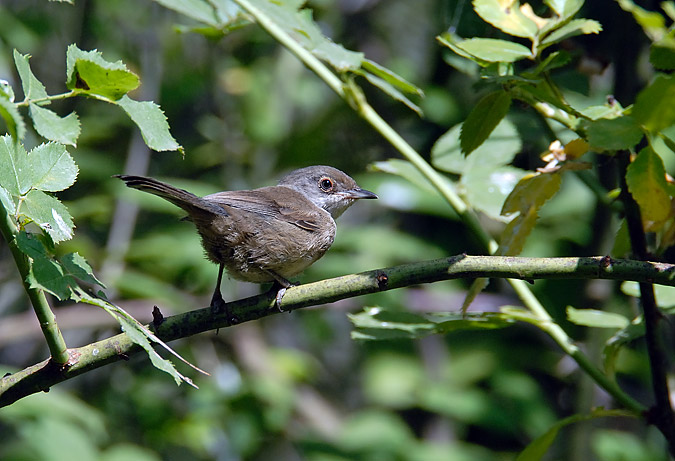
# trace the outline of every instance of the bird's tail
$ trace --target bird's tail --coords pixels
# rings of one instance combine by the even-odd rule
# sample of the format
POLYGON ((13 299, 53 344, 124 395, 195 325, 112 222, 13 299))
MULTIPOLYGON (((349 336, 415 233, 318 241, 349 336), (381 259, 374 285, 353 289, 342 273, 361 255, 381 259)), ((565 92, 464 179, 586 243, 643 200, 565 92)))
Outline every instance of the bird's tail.
POLYGON ((191 193, 155 179, 148 177, 132 175, 114 175, 119 179, 123 180, 128 187, 140 190, 161 197, 183 209, 192 217, 206 213, 211 214, 226 214, 225 210, 213 202, 206 200, 191 193))

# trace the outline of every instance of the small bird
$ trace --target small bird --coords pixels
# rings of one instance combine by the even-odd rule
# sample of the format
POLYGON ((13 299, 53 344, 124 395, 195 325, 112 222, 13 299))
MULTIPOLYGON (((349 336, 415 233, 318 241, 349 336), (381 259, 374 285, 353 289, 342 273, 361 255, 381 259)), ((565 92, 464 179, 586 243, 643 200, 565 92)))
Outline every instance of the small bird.
POLYGON ((201 197, 152 178, 132 175, 115 175, 129 187, 159 196, 182 208, 196 227, 208 258, 219 266, 217 282, 210 306, 218 312, 224 303, 220 289, 224 268, 235 279, 255 283, 276 282, 281 287, 276 298, 278 308, 286 288, 292 286, 288 279, 300 273, 325 254, 334 241, 336 229, 335 220, 358 199, 376 199, 378 195, 359 187, 351 177, 338 169, 328 166, 311 166, 293 171, 281 179, 278 185, 251 190, 225 191, 201 197))

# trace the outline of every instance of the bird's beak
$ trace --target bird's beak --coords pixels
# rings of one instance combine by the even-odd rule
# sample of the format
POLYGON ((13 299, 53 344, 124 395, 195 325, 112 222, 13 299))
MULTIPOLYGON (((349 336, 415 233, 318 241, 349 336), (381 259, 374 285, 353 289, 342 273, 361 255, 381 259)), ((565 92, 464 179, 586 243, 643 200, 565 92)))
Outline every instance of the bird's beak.
POLYGON ((356 188, 358 189, 353 189, 347 192, 347 197, 354 199, 376 199, 379 197, 374 193, 364 189, 356 188))

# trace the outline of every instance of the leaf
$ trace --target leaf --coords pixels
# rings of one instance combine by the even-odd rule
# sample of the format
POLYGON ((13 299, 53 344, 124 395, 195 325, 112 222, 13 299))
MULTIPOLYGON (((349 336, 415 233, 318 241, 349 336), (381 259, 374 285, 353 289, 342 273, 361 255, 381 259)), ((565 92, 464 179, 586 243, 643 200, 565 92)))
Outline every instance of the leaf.
POLYGON ((517 457, 515 461, 538 461, 542 459, 555 439, 560 429, 568 425, 579 422, 605 417, 637 417, 636 414, 623 410, 606 410, 602 408, 596 408, 589 414, 576 414, 563 419, 557 422, 543 434, 531 442, 517 457))
POLYGON ((604 370, 609 376, 613 376, 615 372, 615 365, 616 359, 621 348, 622 347, 645 335, 645 328, 644 323, 640 317, 624 328, 618 331, 606 342, 602 352, 603 358, 603 366, 604 370))
POLYGON ((480 277, 482 278, 476 278, 472 283, 461 306, 461 311, 462 315, 466 315, 468 309, 475 299, 489 284, 489 278, 480 277))
POLYGON ((220 25, 220 21, 218 19, 214 8, 210 2, 199 0, 155 0, 156 2, 165 7, 171 9, 191 18, 215 27, 220 25))
POLYGON ((106 288, 104 284, 95 276, 91 267, 85 259, 79 253, 75 252, 66 255, 61 258, 60 261, 64 269, 71 275, 79 280, 106 288))
POLYGON ((602 31, 602 26, 598 21, 587 19, 576 19, 555 30, 546 36, 542 42, 542 45, 547 46, 560 42, 571 37, 580 35, 597 34, 602 31))
POLYGON ((24 138, 26 130, 24 121, 13 102, 2 96, 0 96, 0 113, 7 127, 7 131, 12 138, 17 140, 21 140, 24 138))
MULTIPOLYGON (((424 175, 413 165, 407 161, 399 159, 390 159, 386 161, 375 162, 372 166, 374 170, 384 172, 402 177, 411 183, 427 191, 436 193, 436 189, 432 186, 424 175)), ((454 187, 451 184, 450 187, 454 187)))
POLYGON ((381 78, 391 85, 406 93, 415 94, 422 97, 425 93, 420 88, 409 82, 389 69, 369 59, 364 59, 362 62, 362 68, 367 71, 381 78))
POLYGON ((536 23, 521 12, 518 1, 512 0, 473 0, 474 9, 481 18, 495 27, 510 35, 534 39, 539 31, 536 23))
POLYGON ((27 280, 31 288, 47 291, 62 301, 69 299, 72 294, 71 285, 75 285, 74 281, 64 273, 62 266, 57 262, 48 257, 35 255, 32 259, 30 270, 27 280))
POLYGON ((493 219, 503 221, 511 221, 510 217, 504 217, 501 212, 505 200, 521 179, 528 173, 521 169, 509 166, 505 166, 493 169, 487 166, 484 168, 480 168, 477 162, 474 167, 461 177, 460 184, 463 187, 465 196, 469 205, 473 208, 481 211, 493 219))
POLYGON ((375 75, 365 72, 362 75, 372 84, 394 99, 405 104, 409 108, 417 113, 421 118, 422 114, 422 109, 411 101, 391 84, 375 75))
POLYGON ((649 146, 640 151, 636 158, 629 166, 626 173, 626 180, 629 191, 640 207, 642 218, 644 222, 648 223, 648 229, 657 230, 671 217, 672 211, 668 184, 666 180, 666 174, 662 159, 649 146))
POLYGON ((48 255, 47 249, 41 240, 37 238, 35 234, 29 234, 22 230, 16 237, 16 242, 18 247, 23 253, 32 258, 47 257, 48 255))
POLYGON ((40 226, 43 230, 47 232, 56 243, 72 238, 72 235, 74 226, 70 215, 64 205, 57 199, 38 190, 31 190, 25 197, 20 210, 20 214, 30 219, 40 226))
POLYGON ((470 113, 462 125, 460 136, 460 143, 462 151, 465 155, 468 155, 481 145, 489 136, 498 124, 504 117, 510 108, 511 98, 507 93, 501 91, 488 94, 480 100, 470 113))
POLYGON ((520 44, 504 40, 483 38, 473 38, 455 43, 457 47, 477 58, 489 62, 514 62, 521 59, 532 56, 531 50, 520 44))
POLYGON ((667 127, 675 124, 675 76, 658 75, 651 84, 640 92, 637 97, 632 113, 633 116, 637 122, 651 132, 656 133, 667 127))
POLYGON ((561 174, 557 172, 549 174, 532 174, 522 178, 505 201, 501 212, 503 216, 518 212, 518 216, 509 223, 502 233, 498 255, 515 255, 521 252, 525 242, 536 222, 540 208, 552 197, 556 194, 560 187, 561 181, 561 174))
POLYGON ((13 199, 11 194, 4 187, 0 186, 0 203, 8 215, 14 215, 16 212, 16 206, 13 199))
POLYGON ((11 195, 16 196, 22 195, 30 190, 31 181, 30 177, 31 173, 28 161, 28 155, 22 145, 14 142, 12 137, 7 135, 0 138, 0 163, 3 167, 0 170, 0 186, 4 187, 11 195))
POLYGON ((25 99, 29 101, 39 99, 45 99, 49 97, 44 86, 33 74, 29 63, 30 55, 22 55, 14 48, 13 55, 15 64, 21 81, 25 99))
POLYGON ((662 39, 652 44, 650 48, 650 62, 654 68, 661 70, 675 70, 675 38, 667 36, 662 39))
POLYGON ((546 5, 550 7, 563 21, 566 20, 576 14, 583 5, 585 0, 545 0, 546 5))
POLYGON ((78 117, 74 112, 62 118, 57 114, 50 110, 31 103, 29 107, 34 126, 37 132, 46 139, 69 145, 76 146, 76 141, 80 134, 80 123, 78 117))
POLYGON ((128 115, 141 131, 142 136, 146 144, 152 149, 158 151, 172 151, 177 150, 183 153, 183 147, 174 139, 169 130, 169 126, 166 118, 160 107, 153 102, 149 101, 144 101, 140 102, 131 99, 125 95, 116 102, 128 115))
POLYGON ((132 72, 120 61, 112 63, 104 60, 101 53, 95 50, 91 51, 82 51, 76 45, 72 44, 67 49, 67 88, 82 94, 90 94, 100 96, 110 101, 115 101, 140 85, 140 78, 132 72))
POLYGON ((74 184, 78 174, 78 168, 73 159, 63 145, 51 142, 36 147, 28 154, 30 169, 29 180, 30 188, 44 191, 55 192, 67 189, 74 184))
POLYGON ((612 328, 621 329, 625 328, 630 324, 630 320, 624 316, 620 314, 593 309, 577 309, 569 305, 566 310, 567 318, 569 321, 575 324, 589 327, 608 328, 612 328))
POLYGON ((623 116, 612 119, 603 119, 587 122, 586 129, 588 136, 588 140, 592 148, 600 150, 611 151, 630 149, 641 141, 643 134, 638 125, 632 117, 628 116, 623 116))
MULTIPOLYGON (((675 287, 660 285, 654 285, 653 287, 655 292, 656 302, 659 307, 669 312, 673 311, 673 307, 675 307, 675 287)), ((638 298, 642 296, 641 295, 638 282, 633 282, 627 281, 622 283, 621 288, 622 292, 630 296, 638 298)))

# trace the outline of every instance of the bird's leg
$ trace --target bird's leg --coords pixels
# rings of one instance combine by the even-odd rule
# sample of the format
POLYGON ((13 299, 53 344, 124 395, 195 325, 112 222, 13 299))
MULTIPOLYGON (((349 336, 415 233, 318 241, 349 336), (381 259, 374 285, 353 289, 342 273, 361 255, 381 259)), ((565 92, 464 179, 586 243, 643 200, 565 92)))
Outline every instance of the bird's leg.
POLYGON ((289 281, 285 278, 278 274, 274 272, 269 270, 265 270, 269 275, 273 277, 275 281, 271 289, 270 290, 271 292, 276 291, 275 301, 275 305, 280 312, 284 312, 281 307, 281 303, 282 299, 286 292, 287 289, 295 285, 289 281))
POLYGON ((223 300, 220 288, 224 269, 224 265, 220 263, 219 269, 216 286, 212 297, 210 306, 214 314, 220 313, 225 304, 224 300, 223 300))

